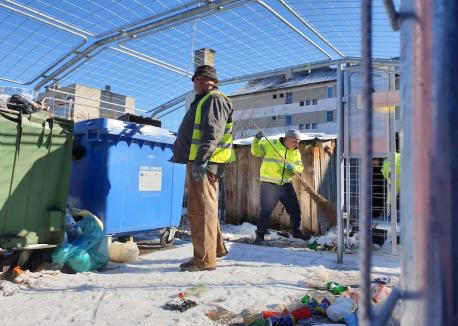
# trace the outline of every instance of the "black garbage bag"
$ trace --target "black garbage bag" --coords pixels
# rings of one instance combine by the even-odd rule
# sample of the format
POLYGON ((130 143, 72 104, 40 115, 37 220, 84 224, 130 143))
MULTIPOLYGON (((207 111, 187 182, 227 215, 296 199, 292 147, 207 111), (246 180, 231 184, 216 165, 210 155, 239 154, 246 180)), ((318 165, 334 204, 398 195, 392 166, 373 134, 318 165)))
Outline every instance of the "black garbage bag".
POLYGON ((12 94, 14 95, 11 95, 7 103, 7 105, 8 109, 22 112, 24 114, 30 114, 35 112, 34 106, 33 106, 32 102, 31 102, 22 96, 17 94, 12 94))

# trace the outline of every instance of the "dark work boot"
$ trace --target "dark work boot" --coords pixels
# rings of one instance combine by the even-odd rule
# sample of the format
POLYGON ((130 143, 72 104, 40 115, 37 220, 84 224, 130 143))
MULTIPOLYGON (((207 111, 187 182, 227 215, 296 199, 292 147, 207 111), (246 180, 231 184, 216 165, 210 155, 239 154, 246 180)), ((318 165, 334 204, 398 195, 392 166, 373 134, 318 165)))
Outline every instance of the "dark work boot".
POLYGON ((266 243, 265 239, 264 238, 264 233, 261 233, 256 231, 256 238, 254 242, 255 245, 265 245, 266 243))
POLYGON ((307 241, 312 237, 307 233, 305 234, 300 231, 300 230, 296 230, 292 232, 292 236, 295 238, 301 239, 305 241, 307 241))

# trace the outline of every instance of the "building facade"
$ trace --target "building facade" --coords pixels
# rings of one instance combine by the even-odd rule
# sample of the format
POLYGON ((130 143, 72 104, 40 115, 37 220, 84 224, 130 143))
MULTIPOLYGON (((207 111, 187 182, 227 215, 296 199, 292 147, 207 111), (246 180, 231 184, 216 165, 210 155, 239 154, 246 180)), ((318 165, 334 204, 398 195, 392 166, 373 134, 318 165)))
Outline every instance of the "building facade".
POLYGON ((80 84, 73 84, 62 87, 55 85, 46 89, 46 91, 38 95, 38 100, 40 100, 50 107, 50 111, 56 116, 62 117, 78 121, 102 117, 115 119, 126 113, 135 114, 135 98, 121 94, 112 92, 111 87, 107 85, 103 90, 80 84))
POLYGON ((337 82, 335 69, 326 68, 308 72, 303 72, 251 81, 243 88, 233 93, 230 97, 234 106, 234 114, 235 126, 234 133, 236 139, 253 136, 257 131, 257 127, 261 128, 269 135, 281 133, 287 129, 296 128, 302 132, 336 134, 336 119, 337 109, 336 86, 337 82))

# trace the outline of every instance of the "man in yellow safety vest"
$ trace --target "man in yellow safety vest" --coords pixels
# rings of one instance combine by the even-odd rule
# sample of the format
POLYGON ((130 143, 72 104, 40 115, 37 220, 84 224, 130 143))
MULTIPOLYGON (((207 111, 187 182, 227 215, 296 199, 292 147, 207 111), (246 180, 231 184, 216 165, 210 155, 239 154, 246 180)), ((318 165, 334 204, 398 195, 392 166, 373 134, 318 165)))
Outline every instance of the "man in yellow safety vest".
POLYGON ((186 164, 187 168, 188 185, 187 210, 191 230, 191 234, 194 250, 194 256, 191 260, 180 265, 181 271, 190 271, 215 270, 217 258, 228 254, 222 238, 218 217, 218 185, 227 164, 235 159, 232 143, 233 139, 232 132, 233 123, 232 118, 233 111, 231 101, 223 94, 219 92, 217 86, 218 80, 215 68, 209 65, 203 65, 197 67, 192 79, 196 95, 179 128, 177 138, 174 144, 172 162, 186 164))
POLYGON ((263 158, 260 171, 261 189, 261 211, 258 219, 255 244, 265 244, 264 236, 267 231, 268 223, 272 212, 279 201, 283 204, 290 217, 291 223, 292 237, 306 240, 310 239, 310 235, 302 233, 300 228, 301 218, 300 206, 294 189, 292 183, 295 173, 301 173, 303 169, 300 152, 297 148, 300 140, 300 132, 296 130, 292 129, 286 132, 284 137, 270 141, 266 139, 261 140, 265 135, 262 131, 258 132, 255 137, 251 146, 251 151, 252 155, 263 158))

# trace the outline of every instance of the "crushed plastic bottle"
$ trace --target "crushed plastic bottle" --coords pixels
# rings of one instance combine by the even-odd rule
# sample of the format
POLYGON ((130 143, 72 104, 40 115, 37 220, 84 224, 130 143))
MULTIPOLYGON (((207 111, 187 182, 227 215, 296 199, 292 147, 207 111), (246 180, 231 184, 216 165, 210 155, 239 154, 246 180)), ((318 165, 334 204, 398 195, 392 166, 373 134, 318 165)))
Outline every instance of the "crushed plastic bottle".
POLYGON ((207 291, 208 291, 208 286, 204 283, 198 283, 197 285, 179 293, 179 295, 178 295, 180 299, 183 299, 187 297, 199 297, 199 296, 207 291))
POLYGON ((328 290, 335 295, 337 295, 341 294, 349 289, 347 286, 342 285, 337 282, 333 281, 329 281, 326 285, 327 290, 328 290))
POLYGON ((315 308, 319 304, 317 300, 309 295, 307 293, 301 300, 301 302, 307 306, 307 307, 311 309, 315 308))
POLYGON ((311 250, 316 251, 319 245, 319 244, 315 239, 313 243, 311 243, 307 244, 307 248, 311 250))

